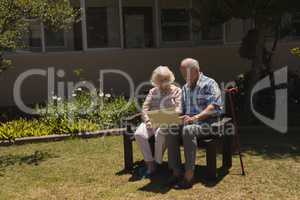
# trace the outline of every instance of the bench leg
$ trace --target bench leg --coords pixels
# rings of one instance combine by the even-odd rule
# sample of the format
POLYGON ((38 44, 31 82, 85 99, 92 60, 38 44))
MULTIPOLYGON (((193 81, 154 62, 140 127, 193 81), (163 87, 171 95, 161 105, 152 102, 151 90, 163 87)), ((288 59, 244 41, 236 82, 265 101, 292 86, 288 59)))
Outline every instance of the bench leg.
POLYGON ((232 166, 232 147, 233 137, 231 136, 225 136, 223 140, 223 155, 222 164, 223 168, 228 169, 230 169, 232 166))
POLYGON ((133 149, 131 137, 129 134, 124 133, 123 136, 124 152, 124 164, 125 170, 128 170, 129 171, 133 169, 133 149))
POLYGON ((217 157, 216 150, 216 146, 217 148, 216 141, 214 140, 212 140, 207 143, 206 157, 207 165, 207 178, 210 180, 215 180, 217 176, 216 173, 216 155, 217 157))
POLYGON ((149 140, 150 148, 151 146, 152 155, 154 158, 155 154, 155 136, 152 136, 149 140))

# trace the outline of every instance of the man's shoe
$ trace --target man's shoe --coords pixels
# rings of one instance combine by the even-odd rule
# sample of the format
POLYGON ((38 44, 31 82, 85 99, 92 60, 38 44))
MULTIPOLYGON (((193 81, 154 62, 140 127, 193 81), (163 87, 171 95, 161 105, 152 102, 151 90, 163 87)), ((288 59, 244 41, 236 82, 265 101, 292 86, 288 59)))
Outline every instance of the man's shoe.
POLYGON ((193 183, 192 181, 188 181, 185 179, 183 179, 183 180, 174 185, 174 186, 173 188, 177 190, 189 189, 193 187, 193 183))
POLYGON ((158 172, 159 172, 163 170, 163 165, 161 163, 157 163, 156 161, 155 166, 155 171, 158 172))
POLYGON ((175 185, 179 183, 177 182, 180 182, 180 177, 172 176, 172 177, 168 179, 167 183, 168 187, 169 185, 170 187, 175 185))

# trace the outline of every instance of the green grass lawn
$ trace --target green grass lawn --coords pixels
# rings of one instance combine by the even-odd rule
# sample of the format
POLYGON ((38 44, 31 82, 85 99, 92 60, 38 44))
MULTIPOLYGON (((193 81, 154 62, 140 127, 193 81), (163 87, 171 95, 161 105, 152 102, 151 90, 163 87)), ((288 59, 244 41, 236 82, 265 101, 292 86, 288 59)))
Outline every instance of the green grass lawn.
MULTIPOLYGON (((243 136, 244 159, 247 177, 240 176, 240 166, 236 155, 233 160, 233 167, 227 175, 214 182, 208 182, 203 178, 205 174, 204 163, 205 159, 203 151, 198 153, 197 182, 193 189, 182 191, 176 191, 163 186, 168 175, 167 169, 152 180, 135 180, 134 176, 122 172, 123 162, 122 137, 109 137, 85 140, 77 139, 60 142, 33 144, 0 148, 0 200, 24 199, 51 200, 57 199, 62 200, 69 199, 76 200, 85 199, 89 200, 100 199, 156 199, 160 200, 169 199, 187 200, 196 199, 260 199, 264 200, 271 199, 300 199, 300 140, 298 134, 284 137, 275 132, 271 141, 267 135, 263 138, 258 134, 243 136)), ((135 145, 135 160, 140 160, 141 156, 135 145)), ((219 156, 218 165, 222 164, 219 156)))

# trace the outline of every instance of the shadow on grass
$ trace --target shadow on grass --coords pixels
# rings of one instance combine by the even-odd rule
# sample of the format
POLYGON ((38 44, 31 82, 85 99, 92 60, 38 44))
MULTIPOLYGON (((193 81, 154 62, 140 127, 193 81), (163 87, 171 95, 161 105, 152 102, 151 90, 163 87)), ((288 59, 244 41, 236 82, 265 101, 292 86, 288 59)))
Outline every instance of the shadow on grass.
MULTIPOLYGON (((162 170, 157 175, 150 179, 150 183, 138 189, 141 191, 164 194, 171 190, 172 188, 168 185, 167 181, 171 176, 171 172, 166 168, 162 170)), ((213 187, 217 185, 228 173, 229 172, 225 171, 221 168, 220 167, 217 171, 218 174, 217 179, 213 180, 208 180, 206 177, 206 167, 204 166, 196 166, 194 182, 194 184, 201 184, 205 186, 206 187, 213 187)))
POLYGON ((34 153, 27 155, 10 155, 0 156, 0 176, 1 176, 5 175, 3 174, 6 168, 10 166, 17 165, 22 165, 22 164, 38 166, 41 162, 48 160, 46 159, 57 157, 56 155, 53 155, 47 152, 39 151, 35 151, 34 153))
MULTIPOLYGON (((168 167, 168 165, 165 161, 160 167, 157 172, 154 176, 150 178, 150 182, 139 189, 141 191, 163 194, 164 194, 168 193, 172 188, 168 185, 168 181, 172 174, 168 167)), ((213 187, 217 185, 228 173, 228 171, 221 168, 217 169, 217 179, 213 180, 208 180, 206 177, 206 166, 201 166, 197 165, 196 167, 194 183, 196 184, 200 183, 207 187, 213 187)), ((129 178, 129 182, 133 182, 138 181, 142 179, 139 174, 139 168, 144 167, 144 163, 143 161, 139 161, 134 164, 134 169, 130 172, 123 170, 115 174, 120 176, 123 175, 130 173, 131 177, 129 178)))
POLYGON ((241 138, 242 148, 243 152, 248 153, 246 154, 257 156, 261 156, 265 159, 278 159, 291 158, 295 160, 300 160, 300 132, 290 132, 285 134, 278 133, 274 131, 262 132, 260 133, 241 133, 241 138))
MULTIPOLYGON (((283 159, 288 157, 298 161, 300 160, 300 132, 290 132, 286 134, 281 134, 275 131, 262 129, 262 131, 251 132, 241 132, 241 141, 242 153, 254 156, 260 156, 265 159, 283 159)), ((149 183, 138 189, 141 191, 164 194, 168 192, 171 188, 167 185, 167 181, 172 174, 168 168, 167 163, 163 163, 163 164, 160 170, 155 176, 151 178, 149 183)), ((211 181, 206 178, 206 166, 197 166, 195 173, 195 184, 201 184, 207 187, 213 187, 223 180, 223 179, 228 173, 228 171, 222 168, 217 168, 217 179, 211 181)), ((131 176, 128 181, 138 181, 142 179, 139 176, 139 169, 145 164, 142 162, 136 162, 134 165, 134 170, 130 172, 131 176)), ((117 175, 121 175, 128 174, 128 171, 121 170, 123 171, 118 172, 117 175)), ((239 173, 235 174, 231 173, 232 175, 236 175, 243 176, 239 173)), ((247 168, 247 163, 244 163, 246 166, 247 168)), ((200 157, 203 157, 202 153, 200 157)))

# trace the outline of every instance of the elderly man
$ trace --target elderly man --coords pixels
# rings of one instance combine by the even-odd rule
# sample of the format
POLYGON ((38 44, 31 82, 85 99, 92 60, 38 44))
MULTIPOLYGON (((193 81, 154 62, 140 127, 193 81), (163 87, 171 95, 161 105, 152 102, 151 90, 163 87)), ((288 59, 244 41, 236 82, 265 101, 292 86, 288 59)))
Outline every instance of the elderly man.
POLYGON ((192 187, 195 166, 197 145, 197 138, 205 135, 208 131, 204 131, 203 126, 212 123, 212 113, 217 114, 221 114, 222 110, 222 103, 221 92, 216 81, 204 75, 200 70, 199 64, 197 60, 191 58, 187 58, 182 61, 180 66, 180 70, 186 82, 182 89, 182 116, 183 124, 182 135, 170 134, 167 136, 167 140, 169 159, 169 165, 173 172, 173 176, 169 182, 170 184, 174 185, 174 189, 187 189, 192 187), (181 166, 181 160, 179 146, 180 141, 178 137, 182 137, 183 141, 185 161, 185 172, 183 178, 181 179, 182 175, 181 166))

